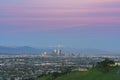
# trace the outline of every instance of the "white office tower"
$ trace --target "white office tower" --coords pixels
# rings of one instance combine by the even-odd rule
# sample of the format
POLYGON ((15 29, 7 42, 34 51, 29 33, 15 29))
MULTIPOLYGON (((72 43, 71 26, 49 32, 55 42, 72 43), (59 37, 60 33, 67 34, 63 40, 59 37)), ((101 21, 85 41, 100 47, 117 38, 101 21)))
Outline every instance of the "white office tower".
POLYGON ((53 52, 53 53, 58 55, 62 54, 62 51, 58 49, 55 49, 53 52))

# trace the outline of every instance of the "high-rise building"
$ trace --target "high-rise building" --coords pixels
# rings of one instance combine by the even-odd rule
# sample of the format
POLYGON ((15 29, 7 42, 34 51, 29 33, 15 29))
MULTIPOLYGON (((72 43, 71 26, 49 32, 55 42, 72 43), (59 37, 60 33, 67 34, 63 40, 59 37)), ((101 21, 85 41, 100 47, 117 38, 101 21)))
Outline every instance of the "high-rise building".
POLYGON ((62 50, 59 49, 55 49, 53 52, 53 53, 58 55, 62 54, 62 50))

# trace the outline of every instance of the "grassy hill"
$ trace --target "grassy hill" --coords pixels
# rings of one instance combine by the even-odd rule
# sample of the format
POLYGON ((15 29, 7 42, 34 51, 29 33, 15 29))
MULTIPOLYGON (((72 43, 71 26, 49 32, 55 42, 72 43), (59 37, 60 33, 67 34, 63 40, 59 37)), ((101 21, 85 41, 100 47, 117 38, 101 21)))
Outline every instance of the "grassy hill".
MULTIPOLYGON (((102 73, 96 69, 95 68, 88 71, 81 72, 79 71, 75 71, 62 76, 56 78, 55 80, 120 80, 120 74, 117 74, 117 72, 120 68, 120 67, 116 67, 112 69, 111 70, 111 71, 107 73, 102 73)), ((51 75, 47 75, 47 76, 40 77, 37 79, 35 80, 50 80, 48 79, 52 76, 51 75)))

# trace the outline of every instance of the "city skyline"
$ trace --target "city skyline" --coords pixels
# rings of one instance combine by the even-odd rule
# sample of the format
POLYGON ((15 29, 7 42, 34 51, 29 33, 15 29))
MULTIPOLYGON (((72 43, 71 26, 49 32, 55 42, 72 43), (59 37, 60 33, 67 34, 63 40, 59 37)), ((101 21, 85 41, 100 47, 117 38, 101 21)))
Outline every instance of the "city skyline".
POLYGON ((104 0, 100 1, 94 0, 86 0, 82 1, 78 0, 62 0, 58 1, 54 0, 18 0, 20 1, 14 0, 0 0, 0 46, 27 46, 38 47, 38 48, 42 47, 55 46, 59 44, 61 45, 73 47, 88 48, 94 48, 103 50, 116 52, 120 52, 120 36, 119 38, 120 30, 120 1, 118 0, 104 0))

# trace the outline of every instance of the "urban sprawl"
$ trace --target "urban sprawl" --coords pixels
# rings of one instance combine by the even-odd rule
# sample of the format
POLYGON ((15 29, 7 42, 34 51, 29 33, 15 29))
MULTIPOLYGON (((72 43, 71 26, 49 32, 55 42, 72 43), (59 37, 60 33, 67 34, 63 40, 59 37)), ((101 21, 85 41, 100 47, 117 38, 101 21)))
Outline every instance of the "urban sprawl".
POLYGON ((49 53, 48 52, 44 52, 39 54, 8 54, 0 55, 0 80, 32 80, 43 74, 53 73, 54 72, 58 72, 62 69, 63 70, 67 67, 74 67, 73 70, 85 71, 89 69, 94 66, 97 62, 104 60, 106 57, 111 59, 114 60, 116 65, 120 65, 120 56, 111 56, 107 55, 101 56, 89 55, 78 53, 63 53, 63 51, 58 49, 56 49, 49 53))

